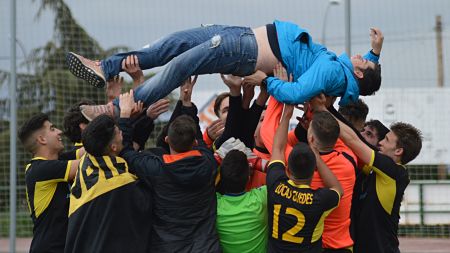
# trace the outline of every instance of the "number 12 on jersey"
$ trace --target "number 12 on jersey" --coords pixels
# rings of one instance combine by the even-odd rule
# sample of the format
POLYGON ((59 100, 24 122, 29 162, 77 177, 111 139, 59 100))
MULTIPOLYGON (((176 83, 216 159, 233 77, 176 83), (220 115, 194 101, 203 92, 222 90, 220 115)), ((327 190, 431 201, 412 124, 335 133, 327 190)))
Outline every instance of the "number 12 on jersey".
MULTIPOLYGON (((296 224, 292 227, 282 234, 281 240, 293 243, 301 244, 305 238, 301 237, 295 236, 297 233, 301 231, 305 224, 305 217, 302 212, 296 209, 289 207, 285 209, 285 214, 295 216, 297 220, 296 224)), ((274 204, 273 220, 272 237, 279 240, 279 217, 281 210, 281 204, 274 204)))

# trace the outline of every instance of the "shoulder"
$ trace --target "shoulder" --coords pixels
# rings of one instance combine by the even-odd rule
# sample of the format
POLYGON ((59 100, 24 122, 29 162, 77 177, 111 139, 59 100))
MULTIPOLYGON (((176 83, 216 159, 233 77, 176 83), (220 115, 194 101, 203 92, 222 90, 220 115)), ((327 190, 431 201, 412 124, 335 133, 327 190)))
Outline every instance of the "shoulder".
POLYGON ((316 200, 318 200, 321 205, 322 206, 326 209, 332 208, 338 206, 341 198, 341 196, 335 189, 325 188, 320 188, 316 190, 315 189, 314 198, 316 200))
POLYGON ((272 162, 271 160, 267 166, 267 167, 268 170, 273 169, 280 169, 280 168, 284 169, 285 167, 285 163, 283 161, 279 160, 273 160, 272 162))
POLYGON ((267 186, 265 185, 260 187, 252 189, 247 193, 250 193, 252 195, 264 196, 265 197, 267 193, 267 186))
POLYGON ((49 160, 38 159, 30 161, 26 168, 26 172, 38 173, 41 169, 48 168, 65 168, 70 161, 71 160, 49 160))

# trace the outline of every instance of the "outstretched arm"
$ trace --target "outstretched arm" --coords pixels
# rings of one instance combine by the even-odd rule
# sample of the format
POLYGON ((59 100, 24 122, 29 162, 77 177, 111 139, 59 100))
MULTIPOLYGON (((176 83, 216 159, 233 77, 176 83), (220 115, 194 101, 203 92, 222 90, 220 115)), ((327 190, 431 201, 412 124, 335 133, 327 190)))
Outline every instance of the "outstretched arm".
MULTIPOLYGON (((359 158, 364 164, 370 164, 371 159, 373 151, 369 146, 364 143, 352 129, 337 118, 336 118, 339 124, 340 130, 340 137, 344 142, 359 158)), ((326 111, 326 99, 324 95, 320 93, 320 95, 312 99, 310 103, 312 107, 313 111, 326 111)))
POLYGON ((379 57, 381 53, 383 41, 384 41, 384 36, 380 29, 376 28, 370 28, 371 48, 372 48, 363 58, 367 59, 375 63, 378 63, 379 57))
POLYGON ((292 105, 285 105, 282 117, 278 127, 275 134, 273 143, 271 159, 271 162, 277 160, 285 162, 285 152, 287 141, 287 137, 288 131, 289 121, 292 116, 294 108, 294 106, 292 105))
POLYGON ((336 190, 342 198, 344 192, 340 183, 336 177, 331 171, 322 159, 319 152, 315 146, 314 145, 310 145, 311 148, 315 155, 316 159, 316 165, 318 172, 324 183, 325 187, 336 190))
MULTIPOLYGON (((222 135, 217 138, 214 143, 214 149, 218 149, 222 144, 230 138, 233 137, 242 141, 242 125, 244 121, 244 112, 242 106, 241 88, 242 82, 241 78, 236 76, 230 75, 221 75, 223 82, 228 86, 230 91, 229 104, 228 114, 225 122, 225 126, 222 135)), ((245 144, 248 145, 248 143, 245 144)))
POLYGON ((119 103, 121 107, 120 118, 118 123, 119 127, 122 131, 123 139, 123 143, 124 147, 120 154, 120 156, 126 160, 130 167, 130 171, 136 174, 140 178, 157 173, 161 167, 162 163, 160 159, 153 155, 149 155, 147 154, 134 151, 132 145, 132 141, 133 129, 130 123, 130 118, 132 111, 135 106, 133 90, 129 90, 131 91, 120 95, 119 99, 119 103))
POLYGON ((313 97, 321 93, 334 96, 341 96, 343 92, 339 84, 344 82, 341 64, 336 61, 316 60, 308 70, 295 80, 288 82, 276 77, 268 77, 265 73, 258 71, 252 75, 244 78, 244 83, 249 83, 255 85, 267 85, 267 92, 280 102, 290 104, 300 104, 310 100, 313 97))
MULTIPOLYGON (((274 139, 274 135, 278 127, 280 120, 282 116, 284 104, 280 102, 278 102, 275 98, 271 97, 269 101, 263 122, 262 122, 260 130, 260 135, 265 147, 270 151, 272 150, 273 146, 274 139)), ((292 75, 289 77, 284 67, 279 62, 276 67, 273 71, 274 72, 274 76, 284 81, 292 81, 292 75)))

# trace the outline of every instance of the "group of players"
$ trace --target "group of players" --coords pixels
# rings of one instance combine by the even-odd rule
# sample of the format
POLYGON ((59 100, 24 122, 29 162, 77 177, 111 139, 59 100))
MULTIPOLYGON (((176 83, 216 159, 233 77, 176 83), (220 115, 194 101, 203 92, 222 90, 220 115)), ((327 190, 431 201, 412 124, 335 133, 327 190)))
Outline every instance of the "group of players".
POLYGON ((366 121, 368 108, 358 95, 371 95, 380 88, 381 80, 378 61, 384 37, 379 29, 371 29, 371 51, 364 56, 338 56, 313 41, 308 32, 292 23, 276 21, 265 26, 254 28, 211 25, 175 33, 165 37, 140 50, 114 55, 99 62, 69 52, 67 59, 69 70, 75 75, 98 87, 106 86, 111 101, 102 106, 84 100, 68 110, 64 119, 64 134, 75 144, 73 149, 63 153, 62 131, 56 128, 45 114, 36 115, 23 124, 18 137, 33 157, 26 167, 27 200, 34 225, 30 252, 362 252, 399 252, 398 231, 400 203, 410 179, 405 165, 420 153, 422 138, 420 131, 410 124, 398 122, 387 128, 377 120, 366 121), (198 74, 219 73, 230 91, 217 96, 214 110, 219 118, 201 134, 197 108, 190 98, 198 74), (169 121, 158 136, 155 147, 145 149, 147 139, 153 130, 153 120, 168 109, 169 102, 162 98, 180 85, 180 97, 169 121), (122 70, 129 74, 138 86, 120 95, 122 79, 116 77, 122 70), (142 70, 167 64, 165 69, 144 82, 142 70), (295 129, 287 131, 295 107, 304 111, 295 129), (333 106, 336 97, 340 97, 339 112, 333 106), (260 86, 260 92, 254 100, 255 86, 260 86))

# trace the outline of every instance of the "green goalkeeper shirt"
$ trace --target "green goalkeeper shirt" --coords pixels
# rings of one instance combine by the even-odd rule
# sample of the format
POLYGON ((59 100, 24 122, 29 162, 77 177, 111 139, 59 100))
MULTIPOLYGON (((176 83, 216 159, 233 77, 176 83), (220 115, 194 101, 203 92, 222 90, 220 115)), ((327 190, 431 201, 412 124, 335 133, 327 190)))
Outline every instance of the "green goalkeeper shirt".
POLYGON ((217 192, 217 219, 216 224, 219 235, 221 245, 224 253, 233 252, 238 252, 242 253, 249 252, 267 252, 267 246, 268 231, 267 222, 267 190, 266 185, 244 193, 233 195, 222 195, 217 192))

